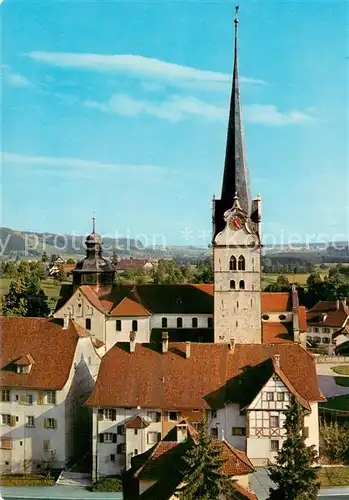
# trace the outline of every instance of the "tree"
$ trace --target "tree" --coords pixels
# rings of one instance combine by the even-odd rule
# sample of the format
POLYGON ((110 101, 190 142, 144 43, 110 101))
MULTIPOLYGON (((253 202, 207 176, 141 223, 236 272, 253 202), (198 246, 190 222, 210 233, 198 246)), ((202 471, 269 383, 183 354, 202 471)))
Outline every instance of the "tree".
POLYGON ((23 260, 19 262, 18 269, 18 275, 21 276, 29 275, 31 271, 30 267, 30 263, 26 261, 23 260))
POLYGON ((308 500, 316 499, 320 484, 318 477, 318 473, 319 467, 313 466, 317 458, 317 454, 314 445, 306 446, 305 441, 305 437, 303 431, 305 411, 294 396, 292 394, 289 406, 285 412, 286 418, 284 426, 286 430, 286 438, 281 449, 276 458, 276 464, 271 467, 269 473, 270 477, 276 485, 276 489, 270 488, 270 500, 308 500))
POLYGON ((4 277, 11 278, 16 278, 17 276, 17 266, 15 262, 13 261, 9 261, 5 263, 3 269, 3 273, 4 277))
POLYGON ((46 251, 44 251, 42 255, 41 260, 43 263, 47 263, 49 259, 48 258, 46 251))
POLYGON ((55 281, 61 283, 66 280, 66 274, 62 268, 59 268, 58 272, 55 277, 55 281))
POLYGON ((76 262, 73 258, 69 258, 67 261, 67 264, 75 264, 76 262))
POLYGON ((9 290, 4 296, 2 300, 2 315, 7 316, 45 317, 49 315, 50 311, 48 304, 48 298, 40 287, 40 283, 36 276, 29 276, 25 275, 10 283, 9 290))
POLYGON ((196 443, 191 446, 183 457, 184 467, 184 474, 182 484, 177 490, 176 494, 180 500, 192 500, 196 498, 207 500, 222 498, 235 498, 231 477, 220 473, 220 470, 224 463, 221 452, 213 438, 208 435, 206 418, 203 417, 198 424, 196 443))
POLYGON ((41 261, 37 261, 30 264, 30 270, 33 275, 37 276, 38 279, 41 280, 45 279, 47 276, 47 269, 45 263, 41 261))
POLYGON ((292 287, 291 286, 287 277, 283 275, 279 275, 275 283, 272 283, 265 288, 266 293, 267 292, 290 292, 292 287))

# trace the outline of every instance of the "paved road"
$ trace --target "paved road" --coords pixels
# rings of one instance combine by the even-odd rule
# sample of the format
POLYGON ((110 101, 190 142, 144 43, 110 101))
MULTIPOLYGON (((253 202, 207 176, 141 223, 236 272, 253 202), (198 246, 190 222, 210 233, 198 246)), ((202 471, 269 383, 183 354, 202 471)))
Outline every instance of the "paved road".
POLYGON ((60 500, 112 500, 123 500, 123 494, 115 492, 111 493, 91 492, 82 487, 56 486, 49 487, 0 487, 0 500, 60 500))

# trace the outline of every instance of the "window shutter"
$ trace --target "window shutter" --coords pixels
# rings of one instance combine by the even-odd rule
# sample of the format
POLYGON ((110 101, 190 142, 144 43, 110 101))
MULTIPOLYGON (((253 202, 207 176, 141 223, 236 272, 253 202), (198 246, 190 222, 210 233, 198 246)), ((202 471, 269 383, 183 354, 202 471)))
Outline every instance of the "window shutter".
POLYGON ((56 429, 57 429, 57 419, 54 419, 53 428, 56 429))
POLYGON ((116 411, 114 408, 112 411, 112 421, 116 421, 116 411))
POLYGON ((158 432, 157 437, 157 441, 160 442, 161 440, 161 432, 158 432))
POLYGON ((48 426, 48 419, 46 418, 44 418, 44 427, 47 428, 48 426))
POLYGON ((117 447, 117 453, 120 454, 121 454, 121 444, 118 444, 117 447))
POLYGON ((125 433, 123 432, 124 426, 120 425, 118 425, 117 428, 117 434, 122 435, 125 433))
POLYGON ((98 420, 103 420, 104 416, 104 410, 102 409, 98 409, 98 420))
POLYGON ((161 412, 156 412, 156 421, 159 422, 161 421, 161 412))
POLYGON ((22 404, 22 405, 26 403, 26 396, 24 395, 20 395, 20 404, 22 404))
POLYGON ((38 394, 38 403, 39 405, 43 405, 44 403, 44 393, 41 391, 39 391, 38 394))
POLYGON ((113 443, 117 443, 117 434, 115 433, 113 433, 113 443))
POLYGON ((13 427, 16 425, 16 417, 15 415, 11 415, 10 422, 10 426, 13 427))
POLYGON ((309 428, 307 427, 303 427, 303 429, 302 434, 304 438, 308 438, 309 436, 309 428))
POLYGON ((101 433, 99 435, 99 441, 100 443, 104 443, 104 435, 105 434, 101 433))

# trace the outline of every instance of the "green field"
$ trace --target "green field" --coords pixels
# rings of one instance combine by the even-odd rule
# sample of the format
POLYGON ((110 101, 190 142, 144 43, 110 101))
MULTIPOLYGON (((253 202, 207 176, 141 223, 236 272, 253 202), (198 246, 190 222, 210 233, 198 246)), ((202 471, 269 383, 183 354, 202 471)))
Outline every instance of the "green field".
MULTIPOLYGON (((57 283, 56 284, 52 278, 48 278, 41 282, 41 286, 44 292, 48 297, 49 301, 49 307, 54 310, 59 294, 61 284, 57 283)), ((10 282, 14 280, 11 278, 0 278, 0 296, 3 296, 8 290, 10 282)))
POLYGON ((345 365, 341 366, 331 367, 332 370, 336 373, 340 375, 348 375, 349 377, 349 365, 345 365))
POLYGON ((349 486, 349 466, 335 466, 333 467, 321 467, 319 474, 319 478, 321 482, 321 487, 323 488, 334 487, 349 486))

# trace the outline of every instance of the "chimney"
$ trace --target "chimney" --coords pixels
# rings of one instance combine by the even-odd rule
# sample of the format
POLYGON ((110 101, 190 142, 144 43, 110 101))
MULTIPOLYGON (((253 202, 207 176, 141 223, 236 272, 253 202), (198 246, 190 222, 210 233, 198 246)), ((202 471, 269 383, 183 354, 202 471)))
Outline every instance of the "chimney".
POLYGON ((136 333, 135 331, 131 331, 129 336, 130 340, 130 353, 131 353, 135 352, 136 342, 136 333))
POLYGON ((233 338, 232 337, 229 341, 228 346, 230 351, 231 350, 233 352, 234 352, 235 346, 235 339, 233 338))
POLYGON ((299 307, 299 301, 298 292, 296 287, 294 283, 292 286, 292 308, 295 309, 293 308, 299 307))
POLYGON ((164 353, 168 352, 168 346, 169 342, 168 337, 168 332, 162 332, 162 353, 164 353))
POLYGON ((185 344, 185 355, 186 359, 190 358, 191 350, 191 343, 188 341, 186 341, 185 344))
POLYGON ((275 354, 273 357, 273 359, 274 363, 277 368, 280 368, 280 356, 279 354, 275 354))
POLYGON ((63 329, 66 329, 64 330, 68 329, 69 323, 69 316, 65 315, 64 314, 63 321, 63 329))
POLYGON ((336 300, 336 310, 339 310, 340 305, 340 301, 338 300, 336 300))

